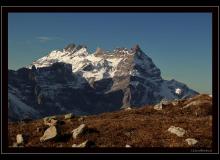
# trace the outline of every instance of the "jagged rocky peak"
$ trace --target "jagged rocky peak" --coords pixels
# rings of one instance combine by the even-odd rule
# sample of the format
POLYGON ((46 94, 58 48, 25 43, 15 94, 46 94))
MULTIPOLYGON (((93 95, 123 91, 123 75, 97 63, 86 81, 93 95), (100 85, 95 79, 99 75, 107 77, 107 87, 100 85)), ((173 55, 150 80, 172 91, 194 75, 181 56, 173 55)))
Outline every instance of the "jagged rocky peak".
POLYGON ((73 42, 72 44, 68 44, 64 49, 65 50, 71 50, 75 49, 76 46, 73 42))
POLYGON ((102 49, 103 48, 98 47, 95 52, 94 54, 97 55, 101 55, 106 52, 102 49))
POLYGON ((83 48, 87 49, 85 48, 88 48, 84 45, 77 45, 73 43, 69 44, 62 50, 69 52, 73 52, 72 53, 77 51, 83 48))
POLYGON ((140 47, 137 43, 136 45, 133 45, 135 46, 130 49, 134 52, 136 52, 141 51, 140 47))

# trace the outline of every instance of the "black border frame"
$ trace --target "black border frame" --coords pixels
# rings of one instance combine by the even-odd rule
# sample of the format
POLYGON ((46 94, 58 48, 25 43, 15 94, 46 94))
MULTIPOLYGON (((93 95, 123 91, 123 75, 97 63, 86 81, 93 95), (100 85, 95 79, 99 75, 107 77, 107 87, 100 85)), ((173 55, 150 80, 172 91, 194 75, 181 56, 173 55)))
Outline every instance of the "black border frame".
POLYGON ((219 119, 218 115, 219 111, 219 101, 218 97, 219 87, 219 64, 218 66, 219 52, 219 6, 154 6, 123 6, 116 6, 112 7, 108 6, 95 6, 97 7, 81 6, 76 7, 70 6, 60 6, 62 7, 54 6, 1 6, 2 24, 1 30, 2 40, 2 60, 4 60, 2 64, 2 94, 2 107, 1 105, 2 113, 2 138, 2 151, 0 152, 7 153, 50 153, 54 154, 59 153, 66 153, 70 154, 83 153, 148 153, 146 154, 153 153, 201 153, 205 154, 212 153, 219 153, 219 129, 218 127, 219 123, 219 119), (21 12, 25 13, 32 12, 93 12, 146 12, 205 12, 212 13, 212 69, 213 75, 212 79, 213 99, 213 142, 212 151, 206 149, 206 148, 193 152, 193 150, 184 148, 120 148, 96 148, 92 149, 54 148, 8 148, 8 135, 6 131, 8 130, 8 117, 6 113, 8 112, 6 106, 8 105, 7 100, 8 91, 7 87, 8 77, 8 26, 8 12, 21 12))

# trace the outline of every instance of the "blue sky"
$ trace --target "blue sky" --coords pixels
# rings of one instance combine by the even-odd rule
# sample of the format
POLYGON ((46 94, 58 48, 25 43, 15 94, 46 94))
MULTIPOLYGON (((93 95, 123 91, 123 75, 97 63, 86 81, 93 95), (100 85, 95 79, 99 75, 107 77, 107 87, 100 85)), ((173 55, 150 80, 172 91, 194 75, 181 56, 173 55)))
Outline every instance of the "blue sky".
POLYGON ((212 22, 210 13, 9 13, 8 25, 9 69, 18 69, 47 54, 52 50, 64 48, 68 43, 85 44, 88 48, 90 52, 94 52, 98 46, 107 50, 112 50, 117 47, 123 47, 130 48, 135 44, 139 44, 143 51, 152 58, 155 64, 160 68, 164 79, 171 79, 173 78, 186 84, 190 87, 202 93, 212 93, 212 22))

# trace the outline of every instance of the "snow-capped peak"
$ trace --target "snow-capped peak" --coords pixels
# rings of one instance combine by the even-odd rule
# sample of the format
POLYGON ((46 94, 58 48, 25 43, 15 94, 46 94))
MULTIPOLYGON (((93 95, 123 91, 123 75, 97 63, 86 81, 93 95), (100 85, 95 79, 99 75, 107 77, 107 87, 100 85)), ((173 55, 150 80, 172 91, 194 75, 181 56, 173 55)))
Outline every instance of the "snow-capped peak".
POLYGON ((176 94, 179 95, 183 92, 182 91, 180 88, 176 88, 175 91, 176 94))

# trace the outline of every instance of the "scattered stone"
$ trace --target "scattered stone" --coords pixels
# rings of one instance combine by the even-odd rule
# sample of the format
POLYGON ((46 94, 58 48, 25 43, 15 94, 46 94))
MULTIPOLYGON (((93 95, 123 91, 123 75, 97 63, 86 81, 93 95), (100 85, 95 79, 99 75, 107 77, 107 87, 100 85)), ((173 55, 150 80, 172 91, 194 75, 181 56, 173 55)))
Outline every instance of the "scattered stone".
POLYGON ((81 124, 80 126, 72 131, 73 135, 72 133, 74 139, 75 139, 84 132, 87 128, 87 126, 85 124, 81 124))
POLYGON ((56 126, 58 121, 59 120, 54 119, 50 119, 46 121, 44 121, 44 123, 45 125, 50 126, 56 126))
POLYGON ((160 103, 158 104, 156 104, 153 108, 156 110, 162 110, 162 104, 160 103))
POLYGON ((52 119, 57 119, 57 117, 55 116, 49 116, 42 119, 45 121, 43 122, 51 120, 52 119))
POLYGON ((95 147, 95 144, 92 142, 87 140, 82 143, 77 145, 78 144, 73 144, 72 147, 75 148, 80 148, 91 147, 95 147))
POLYGON ((162 110, 164 106, 166 106, 170 104, 170 102, 168 100, 164 99, 163 99, 160 101, 161 102, 153 106, 155 107, 152 107, 156 110, 162 110))
POLYGON ((164 99, 162 99, 160 103, 165 106, 165 105, 169 105, 170 103, 168 100, 164 99))
POLYGON ((57 128, 54 126, 49 127, 46 131, 45 131, 43 136, 40 138, 40 142, 42 142, 56 138, 58 134, 57 132, 57 128))
POLYGON ((125 110, 132 110, 132 108, 130 107, 126 107, 125 110))
POLYGON ((124 146, 127 148, 131 148, 131 146, 127 144, 124 146))
POLYGON ((125 132, 124 135, 128 136, 126 137, 131 137, 132 133, 130 132, 125 132))
POLYGON ((183 135, 184 135, 186 131, 182 128, 173 126, 171 126, 168 130, 169 132, 175 134, 179 137, 183 137, 183 135))
POLYGON ((179 103, 179 101, 175 99, 175 100, 171 102, 173 106, 177 106, 179 103))
POLYGON ((59 120, 53 119, 49 120, 48 122, 44 123, 49 126, 56 126, 58 121, 59 120))
POLYGON ((84 119, 85 118, 81 117, 77 120, 79 121, 83 121, 84 119))
POLYGON ((72 113, 68 113, 70 114, 66 114, 64 117, 64 119, 70 119, 74 117, 72 113))
POLYGON ((19 145, 24 143, 24 140, 22 134, 18 134, 16 137, 17 144, 19 145))
POLYGON ((188 138, 184 140, 189 144, 187 145, 190 145, 191 146, 196 144, 197 143, 199 142, 195 139, 193 138, 188 138))
POLYGON ((18 147, 18 145, 15 141, 12 146, 13 147, 18 147))

